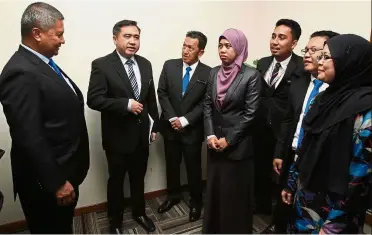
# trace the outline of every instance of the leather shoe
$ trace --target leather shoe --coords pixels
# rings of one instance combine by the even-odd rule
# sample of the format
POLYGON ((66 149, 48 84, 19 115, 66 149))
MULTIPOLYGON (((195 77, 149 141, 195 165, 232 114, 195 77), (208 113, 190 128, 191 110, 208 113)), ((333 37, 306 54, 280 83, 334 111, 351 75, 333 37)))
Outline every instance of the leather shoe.
POLYGON ((189 221, 191 222, 198 221, 196 220, 200 219, 201 213, 201 207, 199 206, 192 205, 190 208, 189 217, 189 221))
POLYGON ((153 222, 147 215, 142 215, 144 216, 133 217, 134 220, 140 225, 148 232, 153 232, 157 229, 156 228, 153 222))
POLYGON ((275 234, 277 233, 275 225, 272 224, 268 226, 261 232, 259 233, 261 234, 275 234))
POLYGON ((172 207, 180 202, 180 200, 174 199, 167 199, 159 206, 158 211, 158 213, 164 213, 170 210, 172 207))
POLYGON ((121 227, 115 226, 110 226, 109 232, 110 231, 109 233, 112 234, 123 234, 123 229, 122 231, 121 227))

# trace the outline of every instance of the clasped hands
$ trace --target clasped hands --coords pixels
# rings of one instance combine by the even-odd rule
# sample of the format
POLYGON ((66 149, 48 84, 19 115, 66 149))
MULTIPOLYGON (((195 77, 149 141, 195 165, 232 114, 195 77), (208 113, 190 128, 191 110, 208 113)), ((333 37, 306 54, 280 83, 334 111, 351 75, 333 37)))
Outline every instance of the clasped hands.
POLYGON ((221 152, 229 146, 229 145, 225 137, 218 139, 217 137, 213 136, 208 139, 208 148, 212 149, 216 151, 221 152))
POLYGON ((176 131, 182 131, 183 129, 183 127, 179 118, 177 117, 172 118, 170 119, 171 127, 176 131))

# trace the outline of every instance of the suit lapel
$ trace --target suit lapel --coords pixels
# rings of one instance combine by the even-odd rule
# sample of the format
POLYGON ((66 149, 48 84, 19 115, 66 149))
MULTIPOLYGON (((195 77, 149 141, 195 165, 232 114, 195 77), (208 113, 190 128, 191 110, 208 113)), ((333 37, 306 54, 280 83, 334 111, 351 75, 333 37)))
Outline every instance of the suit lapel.
POLYGON ((148 81, 147 77, 146 76, 147 74, 146 69, 147 69, 142 60, 136 55, 135 56, 136 62, 137 62, 141 77, 141 87, 140 96, 140 100, 144 99, 144 97, 147 92, 149 85, 151 81, 148 81))
POLYGON ((261 64, 262 64, 261 66, 262 68, 260 72, 261 72, 263 78, 264 78, 267 71, 272 63, 273 59, 273 56, 269 57, 268 58, 268 59, 262 61, 261 64))
POLYGON ((309 84, 311 81, 310 75, 306 74, 306 76, 302 77, 299 82, 299 86, 296 89, 296 96, 295 98, 297 102, 295 103, 299 104, 295 108, 296 115, 299 116, 301 112, 304 101, 307 91, 309 84))
POLYGON ((200 62, 199 63, 196 68, 194 72, 192 77, 191 78, 184 95, 183 98, 185 98, 194 85, 198 79, 198 73, 199 73, 201 69, 200 62))
POLYGON ((288 78, 290 78, 297 65, 296 64, 294 61, 295 58, 293 54, 291 58, 291 59, 288 64, 284 75, 283 76, 280 82, 275 90, 283 83, 287 81, 288 78))
POLYGON ((182 92, 183 74, 183 62, 181 58, 179 61, 179 62, 176 67, 175 76, 175 81, 172 81, 174 84, 173 88, 175 89, 174 92, 175 94, 179 94, 179 98, 180 96, 182 101, 182 92))
POLYGON ((212 93, 212 101, 214 104, 217 110, 220 111, 220 105, 218 104, 217 95, 217 81, 218 77, 217 79, 218 72, 220 68, 219 66, 219 69, 211 76, 213 76, 211 81, 212 93))
POLYGON ((267 72, 269 68, 272 63, 273 59, 273 56, 272 56, 267 59, 266 59, 261 62, 261 66, 260 73, 263 75, 261 76, 263 80, 262 82, 263 86, 265 86, 269 88, 271 87, 267 84, 267 83, 265 79, 266 73, 267 72))
POLYGON ((119 56, 115 50, 111 55, 110 60, 113 66, 114 67, 118 74, 122 79, 120 79, 120 80, 122 84, 131 94, 134 98, 134 92, 125 69, 123 64, 119 57, 119 56))
MULTIPOLYGON (((74 92, 64 79, 64 78, 59 77, 57 73, 47 64, 41 59, 30 51, 24 48, 23 46, 19 46, 19 48, 18 52, 20 53, 37 66, 38 70, 42 72, 48 77, 66 89, 73 93, 74 97, 76 97, 76 95, 74 92)), ((63 71, 60 67, 58 67, 65 78, 70 80, 71 81, 68 77, 63 71)))
MULTIPOLYGON (((242 68, 241 71, 237 74, 237 75, 235 79, 233 81, 228 89, 223 102, 222 108, 224 108, 230 100, 233 94, 240 83, 244 75, 244 72, 242 68)), ((241 67, 243 68, 245 67, 241 67)))

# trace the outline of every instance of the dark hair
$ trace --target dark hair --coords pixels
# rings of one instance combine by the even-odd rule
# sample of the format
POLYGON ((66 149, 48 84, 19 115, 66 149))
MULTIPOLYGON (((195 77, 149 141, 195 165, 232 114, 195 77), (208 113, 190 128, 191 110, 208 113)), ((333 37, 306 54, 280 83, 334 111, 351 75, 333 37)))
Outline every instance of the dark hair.
POLYGON ((281 26, 279 25, 284 25, 290 28, 291 28, 291 32, 294 39, 295 40, 299 40, 300 37, 302 32, 300 25, 295 21, 290 19, 281 19, 276 23, 276 27, 281 26))
POLYGON ((63 20, 64 17, 59 10, 52 6, 46 3, 40 2, 36 2, 31 4, 27 7, 22 15, 21 22, 21 36, 24 37, 30 34, 33 28, 37 27, 45 31, 51 29, 55 25, 57 20, 63 20))
POLYGON ((137 22, 136 21, 128 20, 123 20, 118 22, 114 25, 113 30, 113 35, 117 36, 121 31, 121 28, 125 26, 136 26, 139 32, 140 33, 141 33, 141 29, 137 26, 137 22))
POLYGON ((189 31, 188 33, 187 31, 186 37, 189 37, 194 39, 198 39, 198 48, 204 50, 206 46, 207 42, 207 37, 202 33, 198 31, 189 31))
POLYGON ((326 30, 320 30, 322 31, 317 31, 312 34, 311 34, 310 38, 317 37, 326 37, 328 39, 332 38, 341 34, 332 31, 326 30))

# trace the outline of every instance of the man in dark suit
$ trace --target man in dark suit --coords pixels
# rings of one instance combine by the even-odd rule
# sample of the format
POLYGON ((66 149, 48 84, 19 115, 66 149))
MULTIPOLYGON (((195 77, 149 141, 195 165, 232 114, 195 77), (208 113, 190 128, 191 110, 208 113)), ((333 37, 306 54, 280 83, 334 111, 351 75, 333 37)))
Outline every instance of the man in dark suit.
POLYGON ((73 82, 52 59, 58 52, 61 45, 65 43, 64 38, 63 15, 54 7, 45 3, 33 3, 27 7, 22 16, 21 25, 22 44, 5 66, 0 76, 0 98, 7 121, 9 125, 12 142, 11 156, 14 192, 15 196, 19 195, 21 205, 31 233, 72 233, 72 222, 74 211, 78 198, 78 188, 85 178, 89 167, 89 148, 88 137, 84 113, 84 99, 79 89, 73 82))
POLYGON ((296 46, 301 34, 301 29, 298 23, 292 20, 286 19, 282 19, 277 22, 270 40, 270 48, 272 55, 258 60, 257 69, 263 76, 260 105, 257 112, 254 138, 255 142, 255 191, 256 213, 271 214, 272 200, 272 163, 275 144, 280 131, 280 124, 285 112, 289 89, 292 82, 300 77, 303 72, 303 65, 302 58, 293 53, 293 50, 296 46))
POLYGON ((187 175, 191 198, 189 219, 192 223, 200 218, 202 202, 202 181, 201 158, 201 149, 204 136, 202 113, 204 96, 207 82, 211 68, 199 61, 204 52, 207 41, 207 37, 200 32, 195 31, 191 31, 186 34, 183 46, 182 53, 182 59, 169 60, 165 62, 159 81, 158 92, 159 101, 162 108, 162 113, 161 118, 163 126, 162 131, 164 138, 164 142, 166 162, 168 194, 167 198, 159 208, 158 212, 163 213, 169 210, 180 201, 181 197, 180 172, 180 165, 183 156, 186 165, 187 175))
POLYGON ((149 141, 154 141, 156 137, 156 124, 158 120, 158 112, 151 63, 146 59, 136 54, 140 45, 140 29, 135 21, 124 20, 115 24, 113 28, 113 39, 117 50, 93 61, 88 93, 87 105, 91 108, 101 112, 102 130, 102 142, 108 160, 109 176, 107 192, 108 208, 108 214, 110 222, 110 231, 114 233, 121 232, 124 206, 124 197, 123 188, 124 178, 127 171, 129 175, 133 218, 148 232, 154 231, 155 227, 152 221, 145 213, 144 186, 144 178, 146 173, 149 151, 149 141), (154 120, 154 124, 149 138, 151 124, 154 120), (149 118, 149 113, 152 119, 149 118))
MULTIPOLYGON (((318 67, 317 58, 321 53, 325 41, 339 34, 329 31, 317 31, 312 34, 306 47, 301 51, 304 56, 303 60, 305 73, 301 78, 293 81, 289 91, 285 117, 283 119, 281 123, 281 130, 275 149, 273 164, 274 170, 280 177, 280 191, 287 180, 289 169, 296 157, 296 153, 301 142, 303 134, 301 130, 302 121, 312 96, 317 94, 325 90, 329 85, 318 80, 317 81, 318 67)), ((274 211, 272 223, 263 233, 284 232, 286 225, 292 217, 292 207, 287 205, 282 202, 280 193, 278 193, 277 204, 274 211)))

